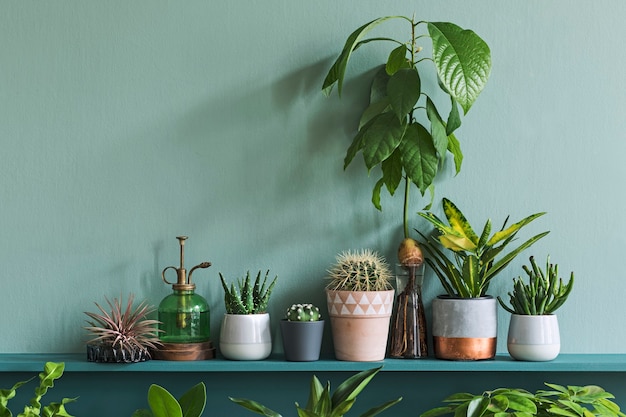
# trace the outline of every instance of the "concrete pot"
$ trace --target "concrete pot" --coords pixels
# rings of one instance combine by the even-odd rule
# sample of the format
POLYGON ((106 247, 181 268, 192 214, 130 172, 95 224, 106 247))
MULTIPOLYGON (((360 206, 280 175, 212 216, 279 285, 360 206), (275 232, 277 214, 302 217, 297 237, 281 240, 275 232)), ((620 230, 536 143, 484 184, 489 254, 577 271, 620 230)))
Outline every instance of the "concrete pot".
POLYGON ((556 315, 522 315, 512 314, 509 326, 507 342, 507 347, 510 355, 515 359, 523 361, 549 361, 555 359, 558 355, 560 351, 560 335, 557 317, 556 315))
POLYGON ((432 301, 433 342, 435 356, 440 359, 457 360, 478 360, 491 359, 495 357, 497 342, 497 303, 495 298, 488 296, 477 298, 456 298, 445 295, 440 295, 432 301))
POLYGON ((265 359, 270 355, 272 347, 270 325, 270 318, 268 313, 261 314, 225 314, 221 324, 219 345, 221 354, 227 359, 236 360, 260 360, 265 359))
POLYGON ((330 319, 335 355, 337 360, 366 362, 371 361, 380 361, 384 359, 386 352, 390 321, 394 297, 394 290, 382 291, 346 291, 326 290, 328 308, 330 319))
POLYGON ((319 360, 324 327, 324 320, 303 322, 295 321, 290 321, 283 319, 280 323, 282 339, 285 357, 286 361, 315 361, 319 360))

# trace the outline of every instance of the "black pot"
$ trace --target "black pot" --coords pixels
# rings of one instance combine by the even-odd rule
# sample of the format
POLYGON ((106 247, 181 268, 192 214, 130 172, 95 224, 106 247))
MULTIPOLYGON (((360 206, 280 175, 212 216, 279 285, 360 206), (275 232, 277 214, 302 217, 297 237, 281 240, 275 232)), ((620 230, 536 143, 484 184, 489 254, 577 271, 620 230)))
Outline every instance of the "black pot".
POLYGON ((116 348, 107 345, 95 344, 87 344, 87 359, 89 362, 108 363, 133 363, 146 361, 151 359, 150 352, 146 349, 132 349, 132 350, 116 348))
POLYGON ((324 325, 324 320, 307 322, 289 321, 284 319, 280 322, 285 358, 288 361, 318 361, 320 354, 324 325))

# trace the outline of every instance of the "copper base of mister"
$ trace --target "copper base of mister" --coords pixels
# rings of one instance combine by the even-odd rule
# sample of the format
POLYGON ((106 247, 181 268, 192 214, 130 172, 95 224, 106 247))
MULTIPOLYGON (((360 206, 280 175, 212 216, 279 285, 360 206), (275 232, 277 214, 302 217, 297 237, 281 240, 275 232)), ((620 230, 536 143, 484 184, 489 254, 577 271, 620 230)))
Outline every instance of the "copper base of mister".
POLYGON ((443 359, 464 361, 493 359, 495 357, 497 341, 497 338, 450 338, 434 336, 434 350, 436 358, 443 359))
POLYGON ((195 343, 163 343, 161 347, 152 353, 152 357, 158 360, 181 361, 193 361, 214 359, 216 356, 216 350, 211 341, 195 343))

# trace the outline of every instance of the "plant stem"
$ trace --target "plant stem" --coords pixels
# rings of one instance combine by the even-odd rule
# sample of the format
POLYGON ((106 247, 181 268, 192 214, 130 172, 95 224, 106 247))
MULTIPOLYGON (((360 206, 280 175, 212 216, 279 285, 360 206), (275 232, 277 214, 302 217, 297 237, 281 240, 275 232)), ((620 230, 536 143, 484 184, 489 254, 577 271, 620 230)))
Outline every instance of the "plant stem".
MULTIPOLYGON (((405 177, 404 203, 403 212, 403 225, 404 239, 409 238, 408 211, 409 213, 409 195, 411 180, 407 174, 405 177)), ((415 31, 417 24, 414 20, 414 18, 410 19, 411 27, 411 43, 410 52, 411 62, 414 67, 415 65, 415 46, 416 40, 415 31)), ((409 123, 411 123, 413 119, 413 109, 409 114, 409 123)))

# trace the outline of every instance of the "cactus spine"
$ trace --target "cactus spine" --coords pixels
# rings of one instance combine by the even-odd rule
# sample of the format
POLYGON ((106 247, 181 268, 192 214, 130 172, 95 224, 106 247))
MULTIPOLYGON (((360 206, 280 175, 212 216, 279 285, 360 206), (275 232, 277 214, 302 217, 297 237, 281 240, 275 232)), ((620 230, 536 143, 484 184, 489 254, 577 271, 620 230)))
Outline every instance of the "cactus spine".
POLYGON ((368 249, 359 252, 345 251, 337 256, 335 265, 328 271, 330 282, 326 288, 332 290, 365 291, 380 291, 389 290, 393 288, 390 282, 392 275, 388 265, 382 256, 368 249))

